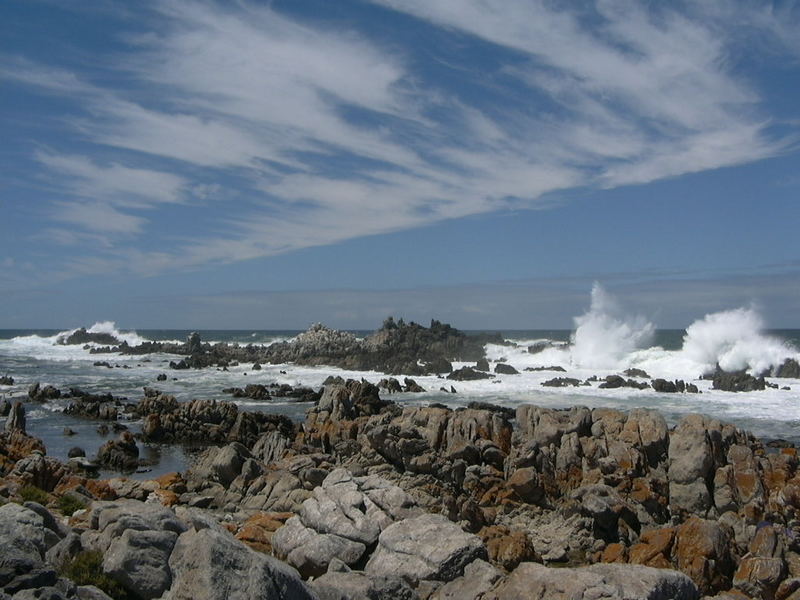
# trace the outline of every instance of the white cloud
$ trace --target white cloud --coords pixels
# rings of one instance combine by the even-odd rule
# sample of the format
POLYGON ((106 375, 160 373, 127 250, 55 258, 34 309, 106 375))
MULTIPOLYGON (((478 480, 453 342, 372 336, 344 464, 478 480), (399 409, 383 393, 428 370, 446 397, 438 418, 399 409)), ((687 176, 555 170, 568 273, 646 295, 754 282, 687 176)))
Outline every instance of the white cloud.
POLYGON ((181 1, 153 3, 158 15, 149 34, 130 39, 127 53, 112 59, 125 86, 113 87, 108 80, 15 58, 3 61, 0 77, 80 104, 85 114, 69 122, 82 141, 114 151, 114 161, 50 150, 35 155, 74 200, 59 199, 52 204, 52 218, 85 229, 83 237, 62 228, 54 237, 68 243, 106 244, 108 260, 81 261, 76 270, 126 268, 145 273, 252 258, 507 208, 540 206, 546 193, 586 185, 609 187, 639 183, 761 159, 782 151, 782 144, 768 137, 757 88, 737 74, 730 54, 741 28, 773 33, 785 49, 794 47, 785 16, 759 9, 748 26, 736 14, 737 3, 720 4, 716 9, 641 4, 624 0, 600 0, 593 6, 562 5, 526 0, 372 0, 376 4, 423 19, 447 32, 457 31, 500 47, 508 58, 495 72, 470 71, 472 64, 459 65, 472 86, 486 86, 488 100, 437 81, 414 61, 414 48, 402 48, 353 28, 299 23, 268 6, 181 1), (167 204, 182 204, 190 194, 207 202, 220 202, 231 184, 245 201, 203 233, 202 241, 192 241, 196 206, 183 206, 172 245, 158 251, 115 244, 115 237, 146 233, 150 219, 167 204), (141 167, 158 160, 158 169, 141 167))
POLYGON ((131 168, 115 163, 102 166, 83 156, 39 152, 35 155, 39 162, 62 177, 71 193, 77 196, 110 203, 119 207, 140 208, 148 208, 160 203, 179 203, 183 201, 182 190, 186 183, 184 178, 168 172, 131 168))
POLYGON ((121 212, 111 205, 98 202, 70 201, 64 201, 57 204, 53 213, 53 218, 58 221, 69 223, 84 229, 100 232, 111 235, 123 235, 140 233, 145 222, 143 218, 121 212))

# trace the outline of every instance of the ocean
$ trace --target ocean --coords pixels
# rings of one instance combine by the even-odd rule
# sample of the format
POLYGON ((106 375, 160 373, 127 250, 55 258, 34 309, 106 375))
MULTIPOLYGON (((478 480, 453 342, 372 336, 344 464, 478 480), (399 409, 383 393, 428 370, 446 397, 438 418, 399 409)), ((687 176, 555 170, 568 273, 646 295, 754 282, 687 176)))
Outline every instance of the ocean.
MULTIPOLYGON (((800 379, 767 379, 783 387, 745 394, 711 390, 711 381, 699 377, 719 364, 727 370, 747 369, 756 374, 789 358, 800 358, 800 329, 764 330, 757 314, 751 308, 712 314, 680 330, 658 330, 645 320, 618 315, 597 301, 586 314, 575 319, 574 330, 512 330, 500 332, 510 345, 486 345, 489 361, 504 361, 521 372, 480 381, 454 382, 431 376, 413 378, 428 391, 391 395, 393 401, 416 406, 438 401, 454 408, 476 400, 512 407, 526 402, 555 408, 576 405, 628 409, 639 407, 658 409, 672 424, 689 412, 703 413, 749 430, 763 439, 784 439, 800 444, 800 379), (696 384, 702 393, 660 394, 651 389, 599 389, 597 382, 590 387, 550 388, 540 384, 559 375, 584 380, 592 376, 604 377, 631 367, 641 368, 654 378, 679 379, 696 384), (567 372, 525 371, 524 368, 560 366, 567 372), (532 354, 529 347, 540 343, 548 347, 532 354), (456 394, 439 391, 454 385, 456 394)), ((28 386, 37 381, 65 390, 73 386, 92 393, 111 393, 137 402, 145 385, 175 395, 180 402, 197 398, 233 401, 245 410, 282 413, 300 422, 308 405, 277 398, 265 401, 234 399, 221 391, 225 388, 253 383, 275 383, 318 388, 329 374, 377 382, 386 375, 375 372, 349 371, 328 367, 308 367, 289 364, 267 365, 255 372, 250 364, 231 368, 227 372, 214 369, 172 371, 167 365, 176 355, 123 356, 116 354, 92 354, 81 346, 60 346, 56 340, 70 331, 44 330, 0 330, 0 374, 13 376, 14 386, 0 386, 0 397, 26 399, 28 386), (107 361, 113 368, 94 366, 95 361, 107 361), (167 381, 156 381, 158 374, 167 374, 167 381)), ((62 414, 67 401, 58 399, 44 404, 26 403, 28 432, 43 439, 50 455, 65 460, 70 447, 81 446, 90 458, 109 437, 97 432, 97 422, 62 414), (73 436, 64 435, 65 427, 77 432, 73 436)), ((144 478, 184 468, 199 448, 140 443, 141 455, 154 463, 150 471, 138 475, 144 478)), ((199 330, 203 342, 266 344, 293 338, 300 331, 228 330, 199 330)), ((134 345, 146 340, 185 342, 189 330, 153 330, 119 331, 112 322, 96 323, 89 331, 105 331, 134 345)), ((130 421, 127 425, 135 432, 140 424, 130 421)), ((371 332, 355 331, 361 337, 371 332)), ((454 363, 455 369, 468 363, 454 363)))

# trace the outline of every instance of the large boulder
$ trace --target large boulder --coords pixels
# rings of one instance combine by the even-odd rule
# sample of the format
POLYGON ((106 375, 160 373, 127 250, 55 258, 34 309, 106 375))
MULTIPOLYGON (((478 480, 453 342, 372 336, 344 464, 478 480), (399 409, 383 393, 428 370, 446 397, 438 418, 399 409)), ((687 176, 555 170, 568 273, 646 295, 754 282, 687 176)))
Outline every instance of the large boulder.
POLYGON ((592 424, 592 415, 589 408, 578 406, 567 409, 552 409, 529 405, 522 405, 517 408, 516 415, 520 435, 540 445, 560 444, 563 435, 575 432, 581 437, 590 435, 592 424))
POLYGON ((227 600, 231 598, 239 598, 271 600, 313 600, 317 597, 304 584, 295 570, 274 558, 251 550, 223 530, 214 527, 188 530, 178 538, 169 560, 169 568, 172 573, 172 586, 163 596, 163 600, 227 600))
POLYGON ((712 495, 709 489, 709 480, 715 465, 712 441, 709 434, 709 424, 704 416, 692 414, 683 418, 670 436, 669 451, 669 467, 668 471, 670 492, 670 508, 676 514, 692 514, 705 516, 712 505, 712 495))
POLYGON ((32 509, 13 503, 8 503, 0 507, 0 547, 5 551, 18 553, 36 560, 41 560, 48 548, 56 543, 58 539, 51 536, 45 526, 43 517, 32 509))
POLYGON ((315 579, 311 586, 321 600, 417 600, 420 596, 403 580, 396 577, 369 576, 361 572, 352 571, 339 565, 339 570, 330 570, 325 574, 315 579))
POLYGON ((168 563, 169 558, 178 536, 174 531, 163 531, 126 529, 121 536, 113 540, 103 558, 103 571, 115 578, 133 597, 143 600, 150 600, 160 597, 170 586, 173 581, 168 563))
POLYGON ((134 471, 139 465, 139 450, 132 433, 128 431, 123 431, 117 440, 110 440, 98 449, 97 462, 102 465, 109 468, 122 471, 134 471))
POLYGON ((708 593, 729 589, 735 564, 731 552, 732 539, 731 532, 723 525, 717 521, 708 520, 692 517, 677 528, 674 545, 673 555, 677 568, 691 577, 701 591, 708 593))
POLYGON ((381 532, 399 518, 413 514, 415 504, 400 488, 376 477, 355 478, 342 468, 331 472, 318 487, 314 489, 312 497, 304 501, 296 517, 291 518, 272 537, 271 543, 276 555, 285 559, 305 577, 318 576, 326 572, 332 561, 336 559, 349 566, 355 566, 365 555, 368 548, 374 546, 381 532))
POLYGON ((421 516, 401 521, 387 527, 380 535, 376 549, 366 566, 365 571, 370 574, 402 577, 411 582, 427 579, 448 582, 462 575, 466 566, 474 560, 487 558, 486 549, 478 536, 463 532, 460 527, 441 515, 426 514, 421 516))

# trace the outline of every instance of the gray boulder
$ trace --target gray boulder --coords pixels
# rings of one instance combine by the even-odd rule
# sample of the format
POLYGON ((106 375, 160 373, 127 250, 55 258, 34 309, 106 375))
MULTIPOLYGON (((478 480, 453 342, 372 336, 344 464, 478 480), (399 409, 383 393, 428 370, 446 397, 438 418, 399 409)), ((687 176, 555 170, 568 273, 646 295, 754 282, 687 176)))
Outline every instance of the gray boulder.
POLYGON ((290 518, 284 526, 276 531, 271 541, 275 553, 301 572, 304 577, 318 576, 326 572, 335 558, 352 567, 363 558, 368 548, 375 544, 381 531, 397 520, 416 514, 413 501, 402 489, 376 476, 354 478, 347 470, 339 468, 329 473, 318 487, 314 489, 312 497, 305 500, 299 510, 297 516, 290 518))
POLYGON ((206 528, 184 532, 178 539, 169 560, 173 582, 169 591, 163 596, 163 600, 227 600, 231 598, 246 598, 250 600, 314 600, 317 596, 306 587, 295 570, 273 558, 251 550, 228 534, 218 529, 206 528))
POLYGON ((48 548, 45 531, 44 518, 29 508, 13 503, 8 503, 0 507, 0 547, 5 552, 14 552, 38 561, 42 559, 48 548))
POLYGON ((298 569, 301 575, 306 578, 318 576, 326 572, 330 563, 335 559, 340 560, 346 564, 353 565, 361 558, 366 551, 366 545, 340 536, 328 533, 321 534, 311 528, 305 526, 298 517, 291 517, 285 525, 276 531, 271 540, 272 547, 277 556, 284 558, 292 566, 298 569))
POLYGON ((139 531, 128 528, 121 536, 113 540, 103 558, 103 571, 117 580, 132 595, 143 600, 149 600, 160 597, 170 586, 172 577, 167 561, 179 535, 173 531, 139 531))
POLYGON ((402 579, 390 577, 370 577, 363 573, 346 570, 344 571, 331 571, 318 578, 310 585, 321 600, 417 600, 418 594, 402 579))
POLYGON ((434 592, 430 600, 475 600, 490 589, 502 576, 502 572, 484 560, 478 559, 467 565, 464 571, 464 575, 447 583, 434 592))
POLYGON ((386 528, 380 535, 377 547, 364 570, 371 575, 398 576, 412 582, 428 579, 448 582, 463 574, 465 566, 478 558, 487 559, 486 549, 478 536, 466 533, 457 525, 441 515, 427 514, 421 516, 400 521, 386 528))

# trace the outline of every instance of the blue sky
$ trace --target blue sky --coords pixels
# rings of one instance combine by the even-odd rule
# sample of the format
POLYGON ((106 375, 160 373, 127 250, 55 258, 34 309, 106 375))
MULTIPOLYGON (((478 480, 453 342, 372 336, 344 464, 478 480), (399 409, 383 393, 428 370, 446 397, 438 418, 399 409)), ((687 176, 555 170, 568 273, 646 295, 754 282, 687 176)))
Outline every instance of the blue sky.
POLYGON ((424 321, 439 317, 463 328, 569 328, 572 316, 585 310, 595 279, 662 327, 681 327, 711 311, 756 304, 771 327, 800 327, 800 254, 797 243, 800 183, 800 6, 792 2, 647 3, 610 0, 564 4, 529 0, 422 0, 223 2, 177 0, 145 2, 9 0, 0 5, 0 285, 0 327, 68 327, 110 319, 126 327, 300 328, 319 320, 338 327, 373 328, 388 314, 424 321))

